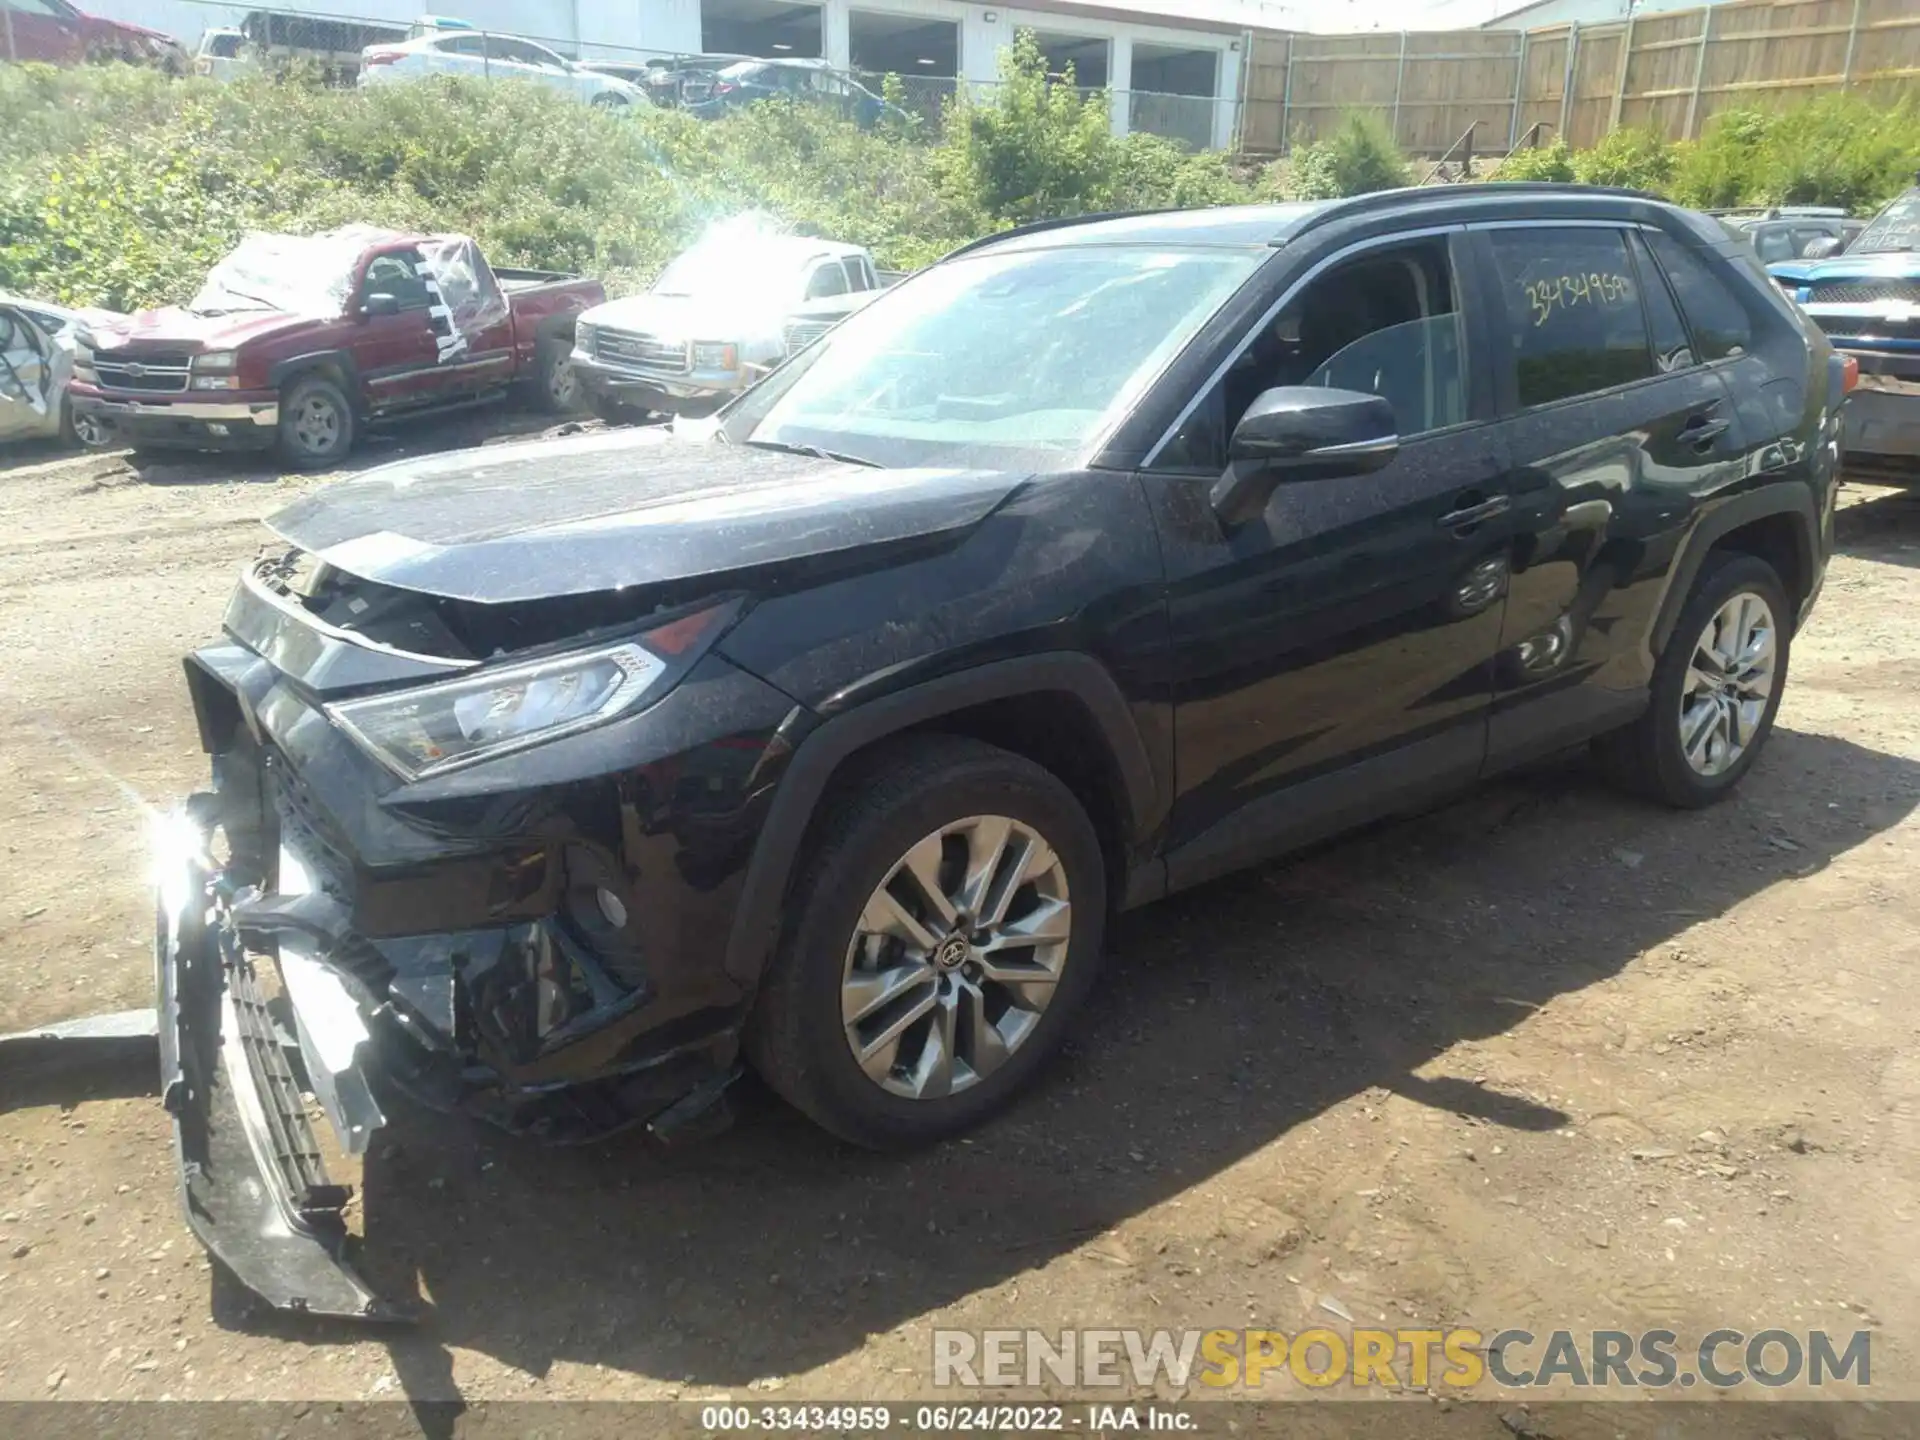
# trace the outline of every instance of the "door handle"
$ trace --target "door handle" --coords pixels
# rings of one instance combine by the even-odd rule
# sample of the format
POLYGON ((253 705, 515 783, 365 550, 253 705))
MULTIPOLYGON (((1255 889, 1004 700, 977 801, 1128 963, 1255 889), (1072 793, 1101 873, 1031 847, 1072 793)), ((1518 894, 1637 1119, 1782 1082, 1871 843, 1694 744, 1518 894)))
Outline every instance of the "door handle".
MULTIPOLYGON (((1440 517, 1436 524, 1443 529, 1465 529, 1507 512, 1511 506, 1511 497, 1504 495, 1498 495, 1454 510, 1440 517)), ((1461 496, 1464 501, 1472 496, 1461 496)))
POLYGON ((1726 419, 1701 415, 1693 418, 1679 431, 1677 439, 1696 448, 1704 448, 1716 440, 1730 428, 1730 422, 1726 419))

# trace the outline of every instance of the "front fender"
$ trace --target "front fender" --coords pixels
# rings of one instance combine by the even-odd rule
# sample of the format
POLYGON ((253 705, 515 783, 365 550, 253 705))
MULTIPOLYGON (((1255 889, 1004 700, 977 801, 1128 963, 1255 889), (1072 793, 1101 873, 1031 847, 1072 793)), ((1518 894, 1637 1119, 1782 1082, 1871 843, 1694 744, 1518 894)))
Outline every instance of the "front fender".
POLYGON ((1125 812, 1133 837, 1150 830, 1156 810, 1156 787, 1147 749, 1116 681, 1096 659, 1077 652, 1056 652, 999 661, 906 687, 821 721, 801 737, 783 773, 748 866, 726 952, 726 973, 745 986, 756 986, 777 944, 785 899, 805 831, 838 768, 850 757, 887 737, 979 704, 1022 696, 1056 694, 1085 705, 1105 741, 1124 792, 1125 812))

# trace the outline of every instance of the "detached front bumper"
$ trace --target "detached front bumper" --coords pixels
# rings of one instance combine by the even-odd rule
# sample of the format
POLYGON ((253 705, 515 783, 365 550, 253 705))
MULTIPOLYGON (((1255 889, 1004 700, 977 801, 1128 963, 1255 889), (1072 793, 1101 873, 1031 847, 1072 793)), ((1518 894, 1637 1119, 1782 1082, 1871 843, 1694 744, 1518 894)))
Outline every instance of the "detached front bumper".
MULTIPOLYGON (((280 1310, 372 1321, 403 1321, 408 1313, 384 1304, 351 1267, 345 1214, 352 1190, 329 1180, 282 1037, 263 998, 256 962, 244 949, 239 918, 246 902, 205 859, 205 835, 186 812, 170 819, 163 848, 156 932, 156 996, 162 1101, 171 1118, 181 1194, 188 1224, 200 1241, 242 1284, 280 1310)), ((339 1043, 337 1001, 346 998, 338 980, 323 976, 320 988, 294 1007, 301 1053, 309 1074, 340 1078, 328 1068, 327 1042, 339 1043), (322 992, 328 984, 339 993, 330 1009, 322 992)), ((364 1137, 378 1112, 356 1111, 364 1137)))
POLYGON ((219 401, 178 399, 133 400, 109 396, 78 384, 69 389, 74 412, 95 418, 113 433, 129 443, 140 446, 191 449, 262 449, 274 444, 279 418, 278 399, 272 393, 219 401))

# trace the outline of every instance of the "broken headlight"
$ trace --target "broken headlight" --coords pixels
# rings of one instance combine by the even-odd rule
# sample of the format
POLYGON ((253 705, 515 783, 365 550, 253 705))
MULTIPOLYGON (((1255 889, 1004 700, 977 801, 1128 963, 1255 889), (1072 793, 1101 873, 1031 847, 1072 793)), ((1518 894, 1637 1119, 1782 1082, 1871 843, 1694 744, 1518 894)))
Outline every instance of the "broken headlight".
POLYGON ((736 607, 727 605, 701 611, 628 641, 524 663, 488 667, 453 680, 327 705, 327 713, 368 753, 407 780, 417 780, 579 732, 613 720, 670 687, 717 635, 736 607))

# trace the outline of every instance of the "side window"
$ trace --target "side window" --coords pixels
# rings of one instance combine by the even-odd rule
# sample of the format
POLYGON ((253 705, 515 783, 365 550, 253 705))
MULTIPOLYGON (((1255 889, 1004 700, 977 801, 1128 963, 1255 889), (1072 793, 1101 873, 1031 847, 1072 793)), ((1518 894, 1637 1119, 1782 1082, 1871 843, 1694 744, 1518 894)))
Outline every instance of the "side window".
POLYGON ((1503 297, 1519 404, 1530 407, 1613 388, 1655 374, 1648 332, 1623 232, 1606 228, 1570 227, 1491 231, 1490 236, 1503 297))
POLYGON ((1745 353, 1752 343, 1752 322, 1740 299, 1704 260, 1663 232, 1653 232, 1649 244, 1672 286, 1682 311, 1689 322, 1704 360, 1711 361, 1745 353))
POLYGON ((863 261, 857 257, 847 257, 841 263, 846 279, 846 287, 849 292, 863 292, 872 288, 863 261))
POLYGON ((419 271, 417 255, 406 252, 393 252, 377 255, 369 262, 362 288, 362 296, 380 293, 391 294, 398 300, 403 311, 426 310, 432 301, 425 281, 419 271))
POLYGON ((1784 226, 1757 227, 1754 250, 1764 264, 1794 258, 1797 253, 1793 232, 1784 226))
POLYGON ((805 293, 805 299, 810 300, 833 297, 846 293, 848 289, 847 276, 840 264, 831 260, 818 263, 809 278, 805 293))
POLYGON ((490 60, 525 65, 540 65, 543 61, 543 56, 531 46, 510 37, 490 35, 485 37, 486 54, 490 60))
POLYGON ((1642 237, 1635 233, 1631 238, 1636 273, 1644 305, 1656 365, 1664 373, 1689 367, 1697 363, 1685 325, 1666 283, 1654 263, 1642 237))
POLYGON ((1170 439, 1155 462, 1157 468, 1214 472, 1224 469, 1231 432, 1256 397, 1273 387, 1311 385, 1357 390, 1382 396, 1392 404, 1399 433, 1405 438, 1464 422, 1469 417, 1463 334, 1444 240, 1368 252, 1315 278, 1249 344, 1170 439))
POLYGON ((437 41, 434 48, 442 53, 472 56, 479 56, 486 53, 486 38, 479 35, 465 35, 437 41))

